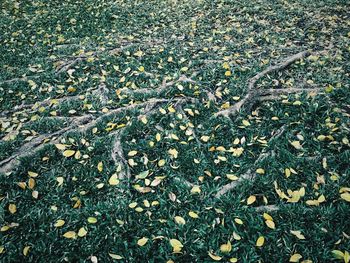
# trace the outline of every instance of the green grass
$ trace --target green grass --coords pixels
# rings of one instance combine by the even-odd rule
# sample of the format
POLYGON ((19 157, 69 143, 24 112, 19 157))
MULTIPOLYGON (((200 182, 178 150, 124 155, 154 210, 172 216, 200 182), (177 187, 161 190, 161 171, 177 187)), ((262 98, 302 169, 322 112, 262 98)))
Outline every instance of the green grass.
POLYGON ((49 134, 74 126, 76 117, 90 115, 101 120, 82 133, 78 128, 39 143, 39 150, 19 160, 10 172, 3 172, 0 177, 0 262, 95 262, 97 257, 99 262, 214 262, 209 252, 222 262, 265 262, 288 262, 293 254, 303 256, 295 262, 349 262, 350 240, 350 205, 344 196, 349 195, 350 179, 350 161, 349 127, 350 105, 349 75, 350 69, 350 11, 348 1, 334 0, 310 1, 303 0, 285 1, 211 1, 207 0, 189 1, 42 1, 23 1, 3 0, 0 5, 0 142, 0 163, 21 149, 22 153, 32 149, 22 148, 40 135, 49 134), (241 100, 247 91, 249 79, 269 66, 303 50, 326 51, 296 62, 286 69, 264 76, 255 87, 260 89, 301 88, 314 86, 325 90, 318 94, 299 93, 286 95, 276 99, 255 103, 251 111, 245 108, 231 118, 213 117, 216 112, 241 100), (239 178, 249 170, 254 174, 254 180, 240 180, 238 186, 219 198, 214 197, 222 187, 232 182, 226 175, 233 174, 239 178), (166 77, 168 82, 195 73, 194 83, 178 82, 159 92, 140 93, 124 91, 159 88, 166 77), (73 65, 68 72, 56 73, 58 64, 82 53, 89 57, 73 65), (153 99, 166 99, 152 108, 139 107, 104 116, 115 109, 149 101, 153 99), (38 103, 46 99, 62 99, 78 95, 82 98, 18 110, 14 106, 38 103), (274 183, 286 194, 304 188, 305 194, 294 204, 277 194, 274 183), (268 228, 262 212, 255 208, 272 204, 277 210, 267 212, 273 219, 276 228, 268 228), (117 163, 112 158, 115 134, 118 130, 125 163, 117 156, 117 163), (109 180, 114 173, 120 176, 119 166, 130 169, 130 178, 121 178, 118 185, 110 185, 109 180), (81 154, 66 158, 54 144, 59 143, 81 154), (174 253, 170 239, 178 239, 184 245, 179 253, 174 253), (63 235, 71 230, 77 233, 84 226, 87 235, 67 238, 63 235), (102 83, 106 85, 106 101, 101 100, 101 94, 92 92, 102 83), (219 247, 229 241, 233 245, 228 253, 221 252, 219 247), (316 200, 324 195, 325 201, 315 206, 306 200, 316 200), (255 244, 262 235, 266 242, 260 248, 255 244), (235 156, 230 149, 243 148, 241 155, 235 156), (306 239, 299 239, 290 231, 300 231, 306 239), (149 239, 143 247, 137 243, 143 236, 149 239), (181 216, 186 224, 176 223, 175 216, 181 216), (144 171, 150 171, 146 179, 137 177, 144 171), (121 51, 113 55, 108 50, 123 47, 121 51), (292 143, 298 140, 303 147, 297 150, 292 143), (296 172, 287 177, 285 173, 287 167, 296 172), (66 223, 59 227, 54 226, 59 218, 66 223), (200 186, 200 193, 191 191, 193 185, 200 186), (248 205, 247 199, 255 195, 256 201, 248 205), (208 100, 208 92, 215 95, 216 101, 208 100), (89 223, 88 217, 96 217, 97 223, 89 223), (278 138, 273 134, 282 128, 283 132, 278 138), (262 153, 268 154, 268 158, 257 160, 262 153), (336 257, 333 250, 342 251, 343 255, 336 257), (34 172, 39 175, 30 179, 28 172, 34 172), (189 215, 190 211, 199 214, 197 219, 189 215), (177 158, 168 152, 176 148, 177 158), (26 183, 26 189, 19 187, 18 182, 26 183), (255 173, 258 168, 264 169, 264 174, 255 173), (130 151, 138 151, 134 156, 127 156, 130 151), (179 98, 188 99, 179 104, 179 98), (231 76, 224 75, 229 69, 231 76))

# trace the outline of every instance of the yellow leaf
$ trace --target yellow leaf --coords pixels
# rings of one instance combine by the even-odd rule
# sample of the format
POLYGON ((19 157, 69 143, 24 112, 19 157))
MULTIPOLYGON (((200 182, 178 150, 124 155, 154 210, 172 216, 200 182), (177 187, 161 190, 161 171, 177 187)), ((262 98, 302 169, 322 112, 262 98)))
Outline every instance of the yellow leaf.
POLYGON ((298 253, 294 254, 290 257, 289 262, 299 262, 299 260, 303 257, 299 254, 298 253))
POLYGON ((64 178, 62 177, 57 177, 56 180, 58 182, 58 186, 61 186, 63 184, 64 180, 64 178))
POLYGON ((180 216, 175 216, 174 219, 176 223, 182 225, 186 224, 186 222, 184 218, 180 216))
POLYGON ((23 255, 26 256, 27 256, 30 248, 30 246, 25 246, 23 250, 23 255))
POLYGON ((219 261, 223 258, 221 257, 216 255, 211 253, 212 252, 208 252, 208 255, 215 261, 219 261))
POLYGON ((117 174, 113 174, 109 179, 109 181, 108 181, 110 185, 117 185, 119 184, 119 180, 117 174))
POLYGON ((158 166, 161 167, 165 165, 166 161, 163 159, 162 159, 158 161, 158 166))
POLYGON ((226 174, 226 177, 230 180, 235 181, 239 179, 239 177, 238 177, 233 174, 226 174))
POLYGON ((307 200, 306 203, 307 205, 314 206, 319 206, 320 203, 316 200, 307 200))
POLYGON ((341 194, 340 197, 345 200, 345 201, 350 202, 350 193, 346 193, 348 192, 341 194))
POLYGON ((178 156, 178 151, 175 149, 170 149, 169 148, 168 153, 174 157, 176 159, 178 156))
POLYGON ((316 200, 320 203, 325 202, 325 200, 326 200, 324 195, 323 195, 319 196, 320 197, 316 200))
POLYGON ((243 223, 243 221, 239 218, 235 218, 234 220, 237 224, 242 225, 243 223))
POLYGON ((333 250, 332 252, 335 258, 338 259, 343 259, 344 257, 345 256, 343 252, 339 250, 333 250))
POLYGON ((291 170, 288 168, 286 168, 285 171, 285 176, 288 178, 291 174, 291 170))
POLYGON ((4 247, 2 246, 0 246, 0 254, 4 253, 5 251, 4 247))
POLYGON ((62 144, 55 144, 55 147, 60 150, 65 150, 68 145, 62 144))
POLYGON ((238 262, 238 259, 234 257, 232 258, 231 259, 230 257, 229 262, 234 263, 238 262))
POLYGON ((247 127, 247 126, 251 126, 250 125, 249 121, 245 120, 244 121, 243 119, 242 124, 247 127))
POLYGON ((109 256, 114 259, 118 260, 123 259, 123 257, 119 255, 115 254, 109 253, 109 256))
POLYGON ((273 221, 273 219, 269 214, 265 213, 264 212, 263 216, 265 220, 269 220, 273 221))
POLYGON ((101 172, 103 171, 103 162, 99 162, 97 166, 98 171, 101 172))
POLYGON ((291 230, 289 231, 299 239, 304 240, 305 238, 305 236, 300 232, 302 231, 296 231, 298 230, 293 231, 295 230, 291 230))
POLYGON ((226 244, 222 244, 220 247, 220 251, 224 253, 228 253, 231 252, 232 248, 231 242, 229 240, 226 244))
POLYGON ((29 171, 28 170, 28 174, 29 176, 34 178, 38 176, 38 173, 33 172, 29 171))
POLYGON ((192 211, 191 211, 188 213, 190 217, 195 218, 195 219, 199 217, 198 214, 192 211))
POLYGON ((291 142, 291 145, 295 148, 299 150, 303 148, 302 147, 299 141, 295 141, 291 142))
POLYGON ((128 151, 128 156, 130 156, 131 157, 136 155, 137 153, 137 151, 130 151, 129 153, 128 151))
POLYGON ((129 208, 133 208, 132 209, 136 207, 137 206, 137 202, 133 202, 129 204, 129 208))
POLYGON ((256 173, 261 174, 265 174, 265 170, 261 168, 258 168, 256 171, 256 173))
POLYGON ((232 75, 231 71, 226 71, 225 74, 225 76, 231 76, 232 75))
POLYGON ((272 229, 275 229, 275 223, 271 220, 266 220, 265 222, 268 227, 272 229))
POLYGON ((66 232, 63 236, 66 238, 71 239, 75 239, 76 237, 76 233, 73 231, 70 231, 66 232))
POLYGON ((204 142, 208 142, 210 138, 209 136, 204 136, 206 135, 202 136, 201 137, 200 139, 204 142))
POLYGON ((82 237, 86 236, 87 232, 88 231, 84 228, 86 227, 81 227, 78 232, 78 236, 81 237, 82 237))
POLYGON ((144 237, 140 239, 137 241, 137 243, 139 246, 143 246, 147 243, 149 239, 146 237, 144 237))
POLYGON ((262 247, 264 245, 265 239, 263 236, 261 236, 257 239, 256 244, 257 247, 262 247))
POLYGON ((60 227, 64 225, 65 223, 65 221, 61 219, 59 219, 59 221, 58 219, 54 225, 56 227, 60 227))
POLYGON ((17 209, 16 205, 14 204, 9 204, 9 207, 8 208, 10 213, 12 214, 16 213, 17 209))
POLYGON ((75 153, 75 151, 73 150, 66 150, 63 152, 63 156, 68 157, 70 157, 74 155, 75 153))
POLYGON ((35 187, 35 180, 32 178, 31 177, 28 181, 28 186, 31 190, 32 189, 35 187))
POLYGON ((88 217, 87 221, 92 224, 93 224, 97 223, 97 219, 94 217, 88 217))
POLYGON ((256 196, 252 195, 248 197, 250 198, 247 199, 247 205, 253 204, 256 200, 256 196))
POLYGON ((169 241, 171 246, 173 247, 173 252, 175 253, 179 253, 183 247, 182 243, 179 240, 175 239, 170 239, 170 241, 169 241))
POLYGON ((193 194, 200 193, 201 191, 200 187, 198 186, 193 186, 191 190, 192 195, 193 194))

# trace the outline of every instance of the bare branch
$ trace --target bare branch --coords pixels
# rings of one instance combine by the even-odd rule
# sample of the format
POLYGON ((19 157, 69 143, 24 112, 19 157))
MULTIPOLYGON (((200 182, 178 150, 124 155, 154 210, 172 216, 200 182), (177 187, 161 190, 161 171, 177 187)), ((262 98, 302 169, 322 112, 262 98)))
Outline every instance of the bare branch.
MULTIPOLYGON (((287 68, 289 65, 310 55, 310 51, 305 51, 298 53, 275 65, 269 67, 256 75, 250 79, 249 79, 248 83, 247 94, 243 98, 243 99, 227 109, 219 111, 214 115, 215 117, 219 116, 223 116, 227 117, 240 111, 243 105, 252 104, 255 102, 264 90, 260 91, 255 88, 256 83, 262 78, 268 74, 287 68)), ((299 92, 304 90, 294 91, 299 92)), ((282 90, 279 91, 282 93, 282 90)))

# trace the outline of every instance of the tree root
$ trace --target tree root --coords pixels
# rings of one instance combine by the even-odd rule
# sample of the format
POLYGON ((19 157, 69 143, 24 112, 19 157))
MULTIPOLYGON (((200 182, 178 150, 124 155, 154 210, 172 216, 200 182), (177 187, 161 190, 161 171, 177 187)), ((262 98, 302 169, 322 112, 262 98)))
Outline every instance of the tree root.
POLYGON ((130 170, 127 162, 124 156, 123 147, 122 149, 121 140, 122 132, 123 132, 125 128, 123 128, 111 134, 114 137, 113 142, 113 147, 111 153, 111 157, 114 162, 117 168, 120 164, 120 169, 121 169, 117 177, 121 180, 125 179, 129 180, 131 176, 130 170))
POLYGON ((181 75, 178 79, 168 82, 166 82, 166 78, 163 79, 162 84, 158 87, 154 89, 146 88, 139 89, 135 90, 131 90, 126 88, 121 90, 123 93, 128 94, 142 94, 146 95, 155 94, 159 94, 166 90, 169 87, 177 83, 193 83, 191 84, 197 83, 192 79, 199 73, 195 72, 189 77, 188 77, 185 75, 181 75))
MULTIPOLYGON (((247 172, 240 176, 238 180, 232 182, 225 185, 221 187, 215 195, 215 198, 219 198, 221 197, 241 184, 241 182, 246 181, 244 180, 254 181, 256 178, 256 174, 255 170, 254 170, 259 163, 267 158, 275 155, 275 151, 271 151, 269 152, 261 153, 252 166, 247 172)), ((286 128, 287 127, 283 126, 275 132, 270 139, 270 141, 279 138, 285 132, 286 128)))
MULTIPOLYGON (((66 72, 71 68, 77 64, 91 57, 97 58, 99 55, 105 52, 105 50, 98 50, 93 52, 88 55, 87 54, 83 54, 76 56, 71 57, 68 59, 64 61, 59 61, 58 64, 59 64, 56 68, 56 74, 60 74, 61 73, 66 72)), ((161 40, 153 40, 155 41, 150 41, 143 43, 139 42, 133 43, 129 43, 125 45, 121 45, 120 47, 108 49, 107 51, 109 55, 114 55, 119 53, 130 48, 137 46, 152 46, 156 45, 161 44, 165 41, 161 40)))
POLYGON ((273 66, 271 66, 249 79, 248 84, 247 94, 243 98, 243 99, 227 109, 217 112, 214 116, 216 117, 221 116, 228 117, 235 114, 241 110, 244 105, 248 111, 253 106, 256 101, 263 100, 267 100, 276 99, 278 94, 286 94, 302 92, 304 91, 309 92, 319 92, 323 89, 316 89, 300 88, 278 89, 267 89, 269 90, 261 89, 255 89, 256 83, 262 78, 268 74, 285 69, 286 68, 295 62, 304 58, 312 54, 310 51, 304 51, 294 55, 279 63, 273 66), (261 96, 266 96, 262 98, 261 96))
POLYGON ((61 138, 70 132, 75 130, 81 125, 83 125, 88 122, 93 118, 90 114, 85 116, 77 117, 70 123, 70 126, 62 129, 53 133, 40 135, 39 136, 24 144, 11 156, 1 161, 0 162, 0 173, 8 173, 20 164, 20 160, 19 159, 32 156, 36 153, 43 149, 47 145, 51 145, 59 142, 60 137, 61 138))
POLYGON ((47 145, 52 145, 57 143, 66 135, 72 132, 85 133, 94 127, 100 122, 107 118, 129 110, 131 110, 142 107, 146 107, 149 109, 160 103, 174 102, 184 102, 190 100, 194 100, 187 98, 175 99, 168 100, 170 99, 152 99, 141 103, 128 105, 120 108, 113 109, 103 114, 96 118, 91 115, 87 115, 76 117, 71 118, 70 126, 50 134, 44 134, 39 136, 24 144, 20 147, 16 153, 9 157, 4 160, 0 161, 0 173, 7 173, 9 172, 19 165, 21 158, 29 157, 34 155, 42 149, 47 145))
POLYGON ((87 89, 85 94, 82 95, 66 96, 60 98, 54 99, 56 98, 48 98, 42 101, 31 104, 23 104, 16 106, 13 109, 9 110, 0 112, 0 116, 5 116, 11 114, 12 114, 26 110, 34 110, 38 108, 43 107, 49 106, 62 103, 63 102, 70 102, 77 101, 85 99, 87 95, 98 97, 103 105, 107 104, 108 99, 107 92, 108 94, 108 90, 103 82, 97 87, 95 87, 87 89))

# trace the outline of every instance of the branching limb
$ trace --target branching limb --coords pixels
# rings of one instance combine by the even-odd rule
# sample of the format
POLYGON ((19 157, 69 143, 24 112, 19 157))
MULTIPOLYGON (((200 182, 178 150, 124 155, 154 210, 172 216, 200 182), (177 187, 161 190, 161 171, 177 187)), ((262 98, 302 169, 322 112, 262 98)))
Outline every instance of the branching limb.
MULTIPOLYGON (((247 94, 243 98, 243 99, 227 109, 219 111, 215 115, 215 117, 219 116, 223 116, 228 117, 231 115, 235 114, 241 110, 244 105, 246 108, 250 108, 257 100, 258 102, 260 95, 266 95, 265 89, 260 90, 255 88, 257 82, 262 78, 268 74, 285 69, 286 68, 295 62, 304 58, 310 55, 310 51, 304 51, 290 57, 283 61, 273 66, 271 66, 251 78, 248 82, 247 94)), ((273 96, 277 94, 288 93, 293 93, 298 92, 307 91, 307 89, 287 89, 271 90, 271 89, 267 91, 273 96)), ((269 99, 273 99, 275 97, 269 97, 269 99)))
POLYGON ((70 126, 62 129, 54 133, 41 135, 35 138, 21 146, 13 155, 9 157, 4 160, 0 161, 0 173, 5 173, 9 172, 19 165, 21 158, 33 156, 47 145, 51 145, 59 142, 61 138, 62 138, 69 133, 73 132, 84 133, 96 126, 100 122, 106 118, 111 117, 125 111, 131 110, 137 108, 146 107, 150 105, 153 107, 160 103, 165 103, 169 102, 180 101, 184 102, 188 100, 187 98, 182 98, 180 99, 153 99, 141 103, 128 105, 120 108, 110 110, 109 112, 105 113, 100 116, 96 118, 91 115, 86 115, 77 117, 72 119, 70 126))
MULTIPOLYGON (((215 194, 215 198, 219 198, 235 188, 239 185, 244 181, 246 180, 253 181, 255 180, 256 176, 255 170, 254 170, 259 163, 267 158, 275 155, 275 151, 268 151, 270 152, 265 152, 261 153, 252 166, 247 172, 240 176, 241 177, 237 180, 227 184, 221 187, 217 193, 215 194)), ((286 128, 287 127, 283 126, 275 132, 270 139, 270 141, 279 138, 285 132, 286 128)))

